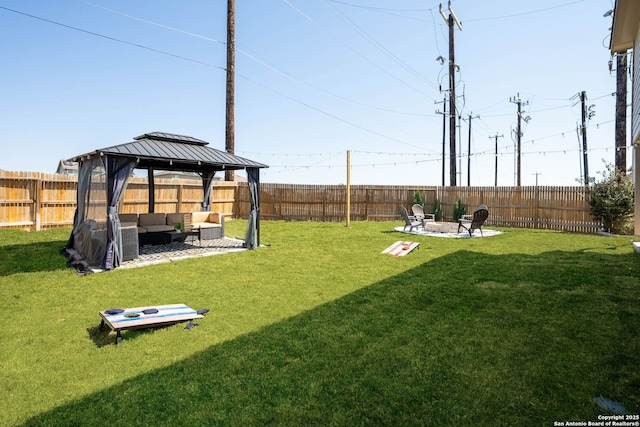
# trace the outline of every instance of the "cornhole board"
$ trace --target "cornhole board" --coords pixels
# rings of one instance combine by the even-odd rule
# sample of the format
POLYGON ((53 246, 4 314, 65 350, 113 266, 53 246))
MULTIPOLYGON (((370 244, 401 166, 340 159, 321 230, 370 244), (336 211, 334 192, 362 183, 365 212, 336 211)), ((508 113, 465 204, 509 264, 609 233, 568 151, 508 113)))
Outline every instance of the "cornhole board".
POLYGON ((419 242, 401 241, 396 241, 396 242, 381 252, 384 254, 390 254, 396 256, 404 256, 419 246, 419 242))
POLYGON ((121 309, 112 309, 99 312, 101 317, 100 330, 103 330, 105 325, 116 332, 116 345, 121 342, 121 331, 129 329, 138 329, 169 325, 177 323, 204 317, 195 310, 184 304, 171 304, 165 305, 131 308, 121 309))

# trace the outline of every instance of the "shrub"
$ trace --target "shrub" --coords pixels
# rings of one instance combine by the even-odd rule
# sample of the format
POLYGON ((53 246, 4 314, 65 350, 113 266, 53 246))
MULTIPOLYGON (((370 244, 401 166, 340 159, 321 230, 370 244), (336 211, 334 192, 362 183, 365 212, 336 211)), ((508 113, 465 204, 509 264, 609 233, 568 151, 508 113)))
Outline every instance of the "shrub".
POLYGON ((453 209, 453 216, 454 222, 456 222, 460 220, 466 213, 466 205, 462 204, 461 199, 458 197, 453 209))
POLYGON ((442 221, 443 217, 443 213, 441 208, 440 201, 436 198, 433 203, 432 211, 435 217, 436 222, 437 221, 442 221))
POLYGON ((424 207, 424 200, 422 196, 420 191, 416 189, 414 193, 414 196, 413 203, 421 206, 424 207))
POLYGON ((603 177, 602 181, 596 183, 590 190, 590 212, 595 219, 602 222, 604 230, 610 232, 621 232, 625 218, 632 212, 634 205, 634 185, 629 180, 610 164, 606 164, 606 172, 602 173, 603 177))

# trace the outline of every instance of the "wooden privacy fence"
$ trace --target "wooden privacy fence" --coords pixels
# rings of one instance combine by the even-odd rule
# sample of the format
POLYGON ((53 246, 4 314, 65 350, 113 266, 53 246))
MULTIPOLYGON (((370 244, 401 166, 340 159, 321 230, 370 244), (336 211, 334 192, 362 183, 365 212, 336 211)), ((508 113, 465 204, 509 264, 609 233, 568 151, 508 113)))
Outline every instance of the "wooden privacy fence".
POLYGON ((76 205, 77 177, 73 176, 23 172, 0 172, 0 227, 39 229, 53 227, 67 226, 72 224, 76 205))
MULTIPOLYGON (((0 171, 0 228, 23 228, 35 230, 58 227, 71 226, 76 208, 77 176, 24 172, 8 172, 0 171)), ((202 182, 197 180, 156 179, 155 184, 155 203, 154 211, 167 213, 200 211, 203 193, 202 182)), ((147 178, 131 177, 119 209, 120 213, 148 213, 148 185, 147 178)), ((226 182, 214 182, 212 191, 211 210, 222 213, 228 216, 232 216, 237 184, 226 182)))
MULTIPOLYGON (((488 225, 560 230, 594 233, 601 226, 589 215, 588 192, 584 187, 444 187, 422 186, 351 186, 351 220, 400 221, 398 206, 412 207, 415 190, 420 191, 425 202, 425 210, 429 212, 435 199, 439 200, 446 220, 452 220, 454 205, 459 197, 470 214, 479 204, 487 204, 490 213, 488 225)), ((35 230, 72 225, 76 204, 77 177, 64 175, 20 172, 0 172, 0 228, 23 228, 35 230)), ((346 221, 346 185, 303 185, 262 183, 261 187, 261 219, 328 221, 346 221)), ((155 212, 186 212, 199 211, 202 197, 202 183, 198 180, 178 180, 156 179, 155 212)), ((249 193, 246 183, 215 182, 212 191, 211 211, 222 212, 226 217, 247 218, 249 213, 249 193)), ((130 181, 119 209, 123 213, 148 213, 148 191, 147 178, 133 177, 130 181)))
MULTIPOLYGON (((419 186, 351 186, 351 220, 400 221, 398 207, 403 204, 408 210, 413 203, 415 191, 421 191, 426 211, 430 213, 435 199, 439 200, 445 220, 452 220, 454 206, 459 198, 467 208, 467 213, 471 213, 482 203, 489 207, 488 225, 558 230, 590 233, 596 232, 601 225, 592 218, 589 212, 588 190, 583 187, 555 187, 551 186, 517 187, 441 187, 419 186)), ((318 185, 260 184, 261 219, 325 221, 346 221, 346 185, 327 186, 318 185)), ((239 186, 234 216, 247 218, 249 210, 249 194, 246 186, 239 186)))

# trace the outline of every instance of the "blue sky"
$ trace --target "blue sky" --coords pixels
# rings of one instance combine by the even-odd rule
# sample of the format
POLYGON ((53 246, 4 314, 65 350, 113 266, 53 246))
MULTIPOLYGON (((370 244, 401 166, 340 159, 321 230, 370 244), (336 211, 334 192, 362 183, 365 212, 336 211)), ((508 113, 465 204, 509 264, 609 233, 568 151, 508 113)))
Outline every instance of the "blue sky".
MULTIPOLYGON (((346 152, 351 151, 351 184, 440 185, 442 178, 442 114, 442 89, 448 89, 448 66, 435 59, 448 56, 448 30, 439 12, 439 1, 421 0, 236 0, 236 52, 235 154, 271 165, 261 173, 261 181, 306 184, 340 184, 346 182, 346 152)), ((54 172, 59 160, 104 147, 131 141, 134 136, 155 131, 183 134, 209 141, 212 147, 225 150, 226 1, 108 0, 0 0, 0 25, 3 29, 0 66, 0 140, 5 150, 0 159, 0 170, 54 172)), ((471 121, 471 152, 468 156, 469 121, 462 121, 458 185, 466 185, 469 157, 471 185, 495 185, 495 134, 498 138, 498 186, 515 184, 514 147, 517 105, 509 100, 519 97, 529 121, 523 126, 521 183, 530 185, 576 185, 581 174, 579 142, 576 127, 582 116, 577 94, 584 90, 595 112, 587 131, 589 171, 593 177, 614 159, 615 72, 610 73, 608 44, 611 19, 602 15, 613 7, 613 0, 541 0, 534 2, 453 0, 452 7, 464 29, 455 31, 457 109, 471 121)), ((447 147, 446 185, 449 180, 447 147)))

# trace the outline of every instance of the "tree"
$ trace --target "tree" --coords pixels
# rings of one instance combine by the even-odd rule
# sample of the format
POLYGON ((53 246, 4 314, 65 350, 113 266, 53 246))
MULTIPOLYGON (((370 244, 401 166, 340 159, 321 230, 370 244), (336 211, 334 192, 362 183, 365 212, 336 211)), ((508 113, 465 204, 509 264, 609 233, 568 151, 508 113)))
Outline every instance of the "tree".
POLYGON ((602 222, 604 230, 608 232, 617 232, 621 230, 623 220, 633 211, 634 203, 634 186, 632 182, 626 179, 624 175, 610 164, 606 164, 606 172, 602 172, 603 179, 592 186, 590 190, 590 212, 595 219, 602 222))
POLYGON ((414 193, 414 201, 413 199, 414 204, 417 204, 423 207, 424 207, 424 200, 421 193, 417 188, 414 193))
POLYGON ((458 197, 456 202, 453 208, 453 216, 454 222, 456 222, 460 220, 466 213, 466 205, 464 205, 459 197, 458 197))
POLYGON ((442 221, 443 217, 443 213, 441 207, 440 201, 436 198, 433 203, 432 210, 433 213, 436 221, 442 221))

